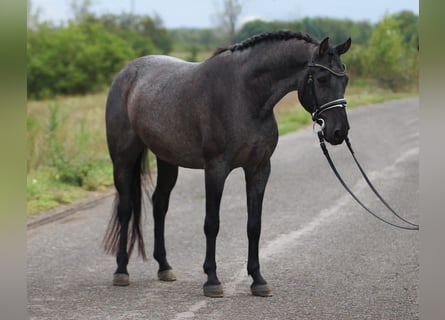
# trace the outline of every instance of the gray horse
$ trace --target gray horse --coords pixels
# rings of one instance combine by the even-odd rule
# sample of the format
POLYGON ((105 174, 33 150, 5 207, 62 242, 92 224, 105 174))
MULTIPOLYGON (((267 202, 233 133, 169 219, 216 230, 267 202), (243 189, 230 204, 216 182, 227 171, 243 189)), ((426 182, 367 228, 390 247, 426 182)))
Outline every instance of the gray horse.
POLYGON ((247 270, 253 280, 251 291, 253 295, 270 296, 272 292, 260 272, 259 249, 263 195, 270 172, 270 158, 277 144, 278 132, 273 110, 277 102, 290 91, 297 90, 300 102, 321 126, 326 140, 332 144, 340 144, 347 137, 349 126, 345 109, 344 93, 348 78, 340 57, 350 48, 351 40, 334 47, 330 46, 327 38, 320 42, 307 35, 285 31, 257 35, 225 49, 220 49, 209 59, 200 63, 191 63, 167 56, 145 56, 131 62, 117 75, 110 88, 106 108, 106 129, 108 146, 114 169, 114 181, 117 192, 114 212, 104 239, 105 251, 117 256, 117 268, 113 280, 114 285, 129 285, 127 266, 132 250, 136 241, 141 256, 146 259, 141 226, 141 185, 148 148, 155 154, 157 162, 157 182, 152 197, 154 224, 154 257, 159 264, 158 276, 160 280, 172 281, 176 278, 167 260, 164 239, 164 223, 171 191, 177 181, 178 167, 205 169, 206 209, 204 227, 206 239, 206 254, 203 268, 208 277, 203 287, 205 296, 222 297, 223 289, 216 272, 215 247, 220 221, 219 214, 220 202, 226 178, 233 168, 243 167, 245 175, 248 213, 247 230, 249 244, 247 270))

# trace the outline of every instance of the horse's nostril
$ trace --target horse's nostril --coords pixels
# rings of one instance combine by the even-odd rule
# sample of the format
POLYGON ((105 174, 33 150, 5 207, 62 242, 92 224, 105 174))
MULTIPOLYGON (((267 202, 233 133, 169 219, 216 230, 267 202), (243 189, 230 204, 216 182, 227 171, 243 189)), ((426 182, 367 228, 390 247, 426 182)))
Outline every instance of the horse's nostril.
POLYGON ((335 130, 334 132, 334 136, 339 139, 340 139, 344 136, 343 135, 341 130, 335 130))
POLYGON ((347 133, 345 132, 348 132, 340 129, 336 129, 338 130, 335 130, 333 135, 335 140, 339 141, 343 141, 346 137, 347 133))

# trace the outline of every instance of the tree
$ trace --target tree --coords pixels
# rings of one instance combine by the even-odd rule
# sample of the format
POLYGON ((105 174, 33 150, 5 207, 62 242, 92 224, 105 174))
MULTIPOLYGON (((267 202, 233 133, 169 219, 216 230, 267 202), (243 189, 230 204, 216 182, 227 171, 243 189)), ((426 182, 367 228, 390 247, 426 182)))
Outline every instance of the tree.
POLYGON ((156 53, 168 54, 171 50, 173 41, 168 31, 162 25, 162 21, 160 17, 151 18, 150 16, 138 15, 123 13, 119 15, 108 14, 95 18, 95 22, 102 24, 107 31, 117 35, 127 42, 135 52, 136 56, 141 56, 156 53))
POLYGON ((40 15, 41 11, 39 7, 35 8, 31 1, 32 0, 27 0, 27 25, 28 29, 34 29, 38 26, 39 22, 40 15))
POLYGON ((272 29, 274 29, 271 23, 259 19, 255 19, 257 20, 250 21, 244 24, 243 25, 234 38, 234 42, 240 42, 254 35, 265 32, 270 32, 275 30, 272 29))
POLYGON ((70 6, 74 16, 74 20, 76 23, 80 23, 85 20, 93 16, 91 12, 91 8, 92 2, 91 0, 82 0, 79 4, 77 0, 72 0, 70 4, 70 6))
POLYGON ((321 40, 327 36, 329 36, 331 43, 336 44, 343 43, 350 36, 354 44, 366 44, 369 40, 372 30, 372 25, 365 21, 361 22, 357 22, 347 19, 340 19, 324 17, 307 17, 302 20, 301 31, 308 33, 314 37, 321 40))
POLYGON ((419 46, 418 21, 418 16, 412 12, 407 10, 399 12, 391 16, 399 23, 399 28, 404 40, 405 53, 407 62, 407 68, 406 73, 410 80, 417 82, 418 78, 418 68, 419 54, 418 50, 419 46))
POLYGON ((226 35, 228 43, 233 43, 235 38, 236 30, 237 23, 239 18, 242 11, 242 6, 238 0, 223 0, 223 7, 221 11, 217 15, 217 20, 219 26, 226 35))
POLYGON ((399 23, 400 30, 403 36, 405 46, 416 50, 419 43, 418 28, 418 16, 414 14, 414 13, 410 11, 404 10, 391 16, 399 23))
POLYGON ((404 40, 399 28, 399 24, 392 16, 385 16, 382 21, 375 26, 370 39, 366 56, 366 71, 367 75, 375 79, 382 85, 388 87, 393 90, 397 90, 408 80, 405 71, 407 67, 407 62, 403 42, 404 40))
POLYGON ((126 62, 134 58, 135 52, 129 47, 127 42, 115 35, 108 32, 100 24, 86 24, 78 25, 71 23, 65 27, 53 28, 41 24, 37 30, 28 30, 27 45, 27 89, 28 97, 37 98, 45 98, 60 94, 82 94, 99 90, 110 83, 113 77, 126 62))

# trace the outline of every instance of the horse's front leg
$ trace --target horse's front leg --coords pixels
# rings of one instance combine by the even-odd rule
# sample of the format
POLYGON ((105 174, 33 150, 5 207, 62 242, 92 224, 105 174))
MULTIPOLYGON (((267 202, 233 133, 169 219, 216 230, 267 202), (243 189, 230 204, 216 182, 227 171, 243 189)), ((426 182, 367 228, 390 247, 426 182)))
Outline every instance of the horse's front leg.
POLYGON ((219 225, 220 221, 219 216, 221 198, 225 182, 228 172, 226 165, 221 161, 214 161, 206 163, 205 174, 206 207, 204 230, 206 238, 206 252, 205 261, 203 267, 208 278, 203 287, 204 295, 210 297, 223 297, 223 290, 220 282, 217 276, 216 269, 215 251, 216 247, 216 239, 219 229, 219 225))
POLYGON ((261 230, 261 224, 262 206, 265 188, 270 174, 270 160, 267 160, 267 162, 260 166, 254 169, 244 168, 246 184, 248 216, 247 231, 249 244, 248 251, 248 262, 247 266, 248 274, 252 276, 253 280, 251 287, 251 291, 253 295, 266 297, 272 295, 271 291, 260 272, 259 255, 259 242, 261 230))

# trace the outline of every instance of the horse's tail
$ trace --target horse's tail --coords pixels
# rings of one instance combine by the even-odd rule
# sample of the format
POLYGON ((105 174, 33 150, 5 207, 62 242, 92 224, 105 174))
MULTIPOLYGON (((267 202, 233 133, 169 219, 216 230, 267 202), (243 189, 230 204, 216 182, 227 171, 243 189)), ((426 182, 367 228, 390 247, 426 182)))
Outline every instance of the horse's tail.
MULTIPOLYGON (((142 213, 143 201, 142 192, 146 187, 145 174, 149 168, 147 159, 148 153, 148 149, 145 149, 140 155, 133 170, 131 179, 132 183, 131 188, 130 213, 131 215, 128 228, 127 252, 129 257, 130 257, 136 242, 138 246, 138 254, 141 256, 143 260, 147 260, 142 230, 142 213)), ((116 193, 113 206, 112 216, 107 228, 103 241, 104 250, 107 254, 116 255, 119 248, 119 242, 121 230, 121 226, 119 218, 118 209, 120 200, 119 197, 119 193, 116 193)))
MULTIPOLYGON (((143 203, 142 190, 146 188, 146 172, 150 173, 148 160, 148 149, 140 143, 139 155, 135 152, 134 156, 137 157, 133 161, 129 160, 126 164, 133 163, 133 168, 124 167, 127 171, 124 178, 125 188, 125 196, 123 197, 117 192, 114 202, 112 216, 103 239, 103 246, 106 253, 116 255, 119 249, 119 241, 121 234, 121 226, 120 219, 128 221, 127 246, 127 252, 130 257, 136 242, 137 243, 139 254, 145 261, 146 257, 142 229, 142 220, 141 222, 143 203)), ((108 96, 106 110, 107 138, 111 159, 121 157, 125 152, 119 148, 123 145, 130 143, 120 136, 115 133, 123 130, 128 133, 121 136, 132 136, 126 108, 128 95, 132 87, 137 76, 137 71, 127 67, 114 80, 108 96)), ((113 161, 114 171, 119 176, 122 168, 115 166, 120 161, 113 161)), ((130 154, 126 154, 125 157, 130 157, 130 154)), ((124 183, 119 180, 119 184, 124 183)), ((118 185, 115 186, 119 190, 118 185)))

